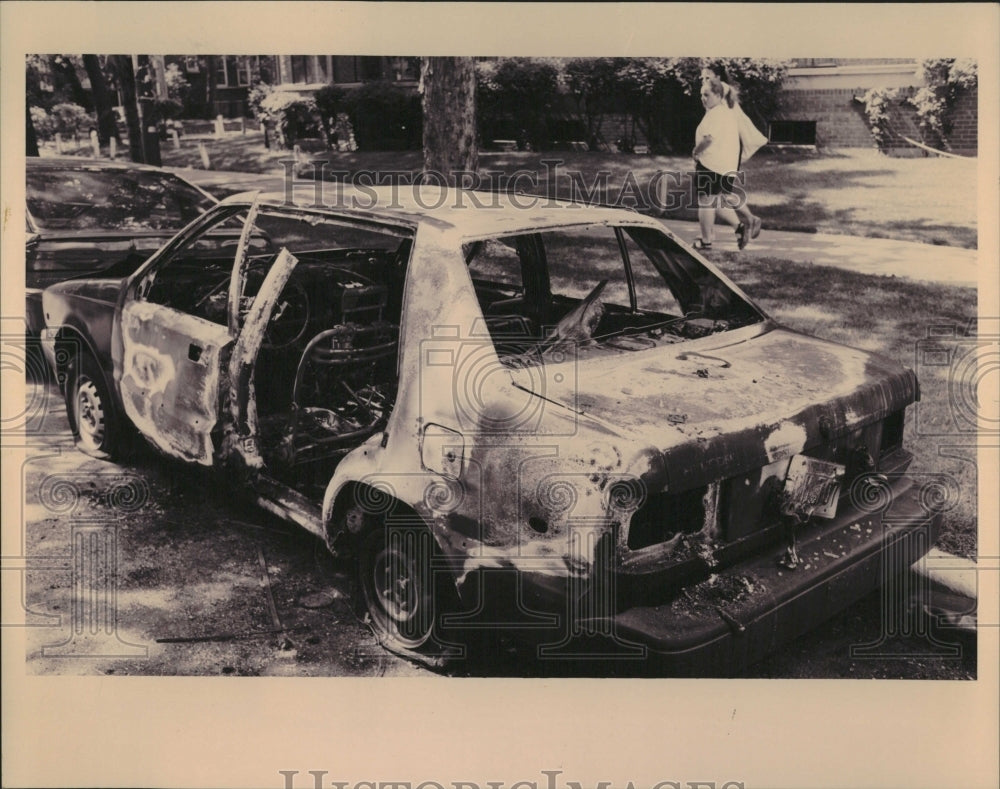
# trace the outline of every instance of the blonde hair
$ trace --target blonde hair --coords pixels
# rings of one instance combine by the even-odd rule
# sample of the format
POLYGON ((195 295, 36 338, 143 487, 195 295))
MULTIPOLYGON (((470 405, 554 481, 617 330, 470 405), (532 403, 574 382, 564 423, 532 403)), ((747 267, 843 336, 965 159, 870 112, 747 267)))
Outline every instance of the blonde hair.
POLYGON ((725 98, 726 96, 726 86, 716 77, 712 77, 703 80, 703 86, 707 86, 710 92, 720 97, 725 98))
POLYGON ((738 100, 738 90, 728 83, 723 80, 716 70, 706 65, 702 70, 710 72, 713 75, 710 77, 703 74, 702 79, 703 84, 720 83, 722 92, 714 91, 724 99, 730 108, 734 108, 738 100))

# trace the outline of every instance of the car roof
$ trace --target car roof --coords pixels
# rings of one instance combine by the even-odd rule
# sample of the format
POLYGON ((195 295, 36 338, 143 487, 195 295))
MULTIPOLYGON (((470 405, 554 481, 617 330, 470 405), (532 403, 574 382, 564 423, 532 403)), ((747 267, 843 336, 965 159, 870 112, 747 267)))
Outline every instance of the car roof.
POLYGON ((125 161, 101 159, 75 156, 33 157, 25 157, 27 169, 42 168, 80 169, 135 170, 142 170, 156 172, 172 172, 155 166, 125 161))
POLYGON ((407 225, 432 224, 443 230, 452 229, 467 237, 585 224, 631 224, 656 228, 673 237, 661 223, 630 210, 550 198, 534 194, 475 191, 435 185, 366 186, 332 183, 317 184, 312 182, 295 182, 291 190, 280 192, 246 192, 225 198, 222 204, 256 202, 272 207, 318 210, 332 214, 407 225))

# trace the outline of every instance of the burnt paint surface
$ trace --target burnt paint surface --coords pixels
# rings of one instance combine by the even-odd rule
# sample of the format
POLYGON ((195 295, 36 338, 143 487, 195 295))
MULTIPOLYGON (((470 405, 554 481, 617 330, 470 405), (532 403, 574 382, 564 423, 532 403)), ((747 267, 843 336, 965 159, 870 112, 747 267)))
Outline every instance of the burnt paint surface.
POLYGON ((213 463, 213 449, 210 435, 218 419, 218 399, 222 361, 231 341, 226 327, 158 305, 142 302, 130 302, 122 309, 121 326, 123 353, 120 392, 125 412, 140 431, 163 451, 174 456, 206 465, 213 463))
POLYGON ((47 289, 42 295, 42 309, 45 314, 45 322, 49 327, 62 329, 64 333, 72 332, 83 338, 101 366, 110 374, 112 367, 112 338, 116 304, 122 285, 121 279, 83 279, 65 282, 47 289))
POLYGON ((175 234, 176 230, 160 233, 135 233, 123 238, 121 233, 66 231, 46 231, 39 235, 29 248, 27 256, 26 286, 43 288, 71 277, 85 275, 99 276, 105 269, 116 268, 126 260, 132 260, 137 265, 147 258, 175 234))
POLYGON ((913 372, 873 354, 808 337, 780 328, 761 333, 751 328, 745 341, 727 345, 716 336, 693 342, 578 363, 574 388, 547 385, 545 395, 579 412, 583 421, 589 417, 617 428, 625 441, 644 443, 663 452, 670 489, 683 490, 763 466, 882 419, 916 400, 916 380, 913 372))
POLYGON ((499 362, 490 340, 482 336, 482 313, 455 238, 434 228, 420 226, 407 279, 402 322, 398 397, 383 444, 374 439, 349 454, 339 465, 325 496, 324 517, 329 520, 341 489, 352 480, 379 487, 409 505, 428 523, 444 555, 448 558, 461 586, 473 571, 489 568, 514 568, 537 577, 585 577, 592 571, 595 546, 609 527, 604 491, 611 477, 625 473, 625 459, 604 430, 582 430, 571 412, 514 386, 508 369, 499 362), (424 429, 429 424, 446 428, 459 436, 453 449, 461 455, 459 479, 449 479, 424 467, 420 460, 424 429))
POLYGON ((572 374, 558 375, 560 367, 509 371, 484 344, 478 300, 448 234, 421 228, 411 265, 404 309, 399 395, 384 448, 372 442, 342 463, 328 488, 324 510, 328 518, 339 490, 349 479, 384 486, 426 520, 461 581, 478 569, 511 567, 537 577, 585 576, 592 571, 597 542, 613 527, 608 490, 616 481, 640 477, 653 489, 687 490, 757 469, 879 420, 911 403, 917 393, 913 373, 868 353, 813 339, 773 325, 757 326, 656 349, 572 361, 572 374), (459 479, 447 479, 422 467, 417 450, 428 422, 455 431, 463 462, 459 479))

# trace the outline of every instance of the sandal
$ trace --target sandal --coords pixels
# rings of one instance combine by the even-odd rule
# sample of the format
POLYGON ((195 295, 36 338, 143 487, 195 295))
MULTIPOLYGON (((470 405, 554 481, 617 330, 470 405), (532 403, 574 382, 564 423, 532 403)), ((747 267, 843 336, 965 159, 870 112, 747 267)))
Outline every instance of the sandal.
POLYGON ((736 231, 738 247, 741 250, 745 248, 749 240, 749 236, 746 227, 742 222, 737 225, 736 231))
POLYGON ((757 216, 753 216, 751 223, 751 230, 750 235, 751 239, 756 239, 760 234, 762 227, 762 220, 757 216))
POLYGON ((712 246, 711 242, 704 242, 702 238, 698 237, 692 243, 693 248, 700 251, 711 250, 712 246))

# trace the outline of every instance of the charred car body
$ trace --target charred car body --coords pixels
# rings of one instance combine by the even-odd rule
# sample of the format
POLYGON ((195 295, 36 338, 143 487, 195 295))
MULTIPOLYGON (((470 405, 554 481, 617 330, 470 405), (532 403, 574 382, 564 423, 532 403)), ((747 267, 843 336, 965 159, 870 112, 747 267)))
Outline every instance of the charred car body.
POLYGON ((217 468, 265 508, 313 531, 332 551, 357 557, 360 595, 387 646, 432 660, 461 653, 462 633, 508 626, 536 634, 542 655, 558 656, 575 645, 629 656, 656 655, 675 673, 726 674, 762 656, 875 588, 891 573, 917 560, 933 544, 940 516, 903 475, 912 457, 902 447, 904 411, 918 396, 915 374, 884 358, 803 335, 778 325, 721 273, 652 220, 630 212, 550 201, 526 211, 509 197, 440 190, 367 194, 331 207, 315 206, 313 189, 294 195, 234 195, 193 223, 128 278, 67 281, 44 292, 46 354, 63 382, 71 424, 83 451, 108 457, 132 428, 162 452, 183 461, 217 468), (236 249, 208 242, 223 227, 241 233, 236 249))

